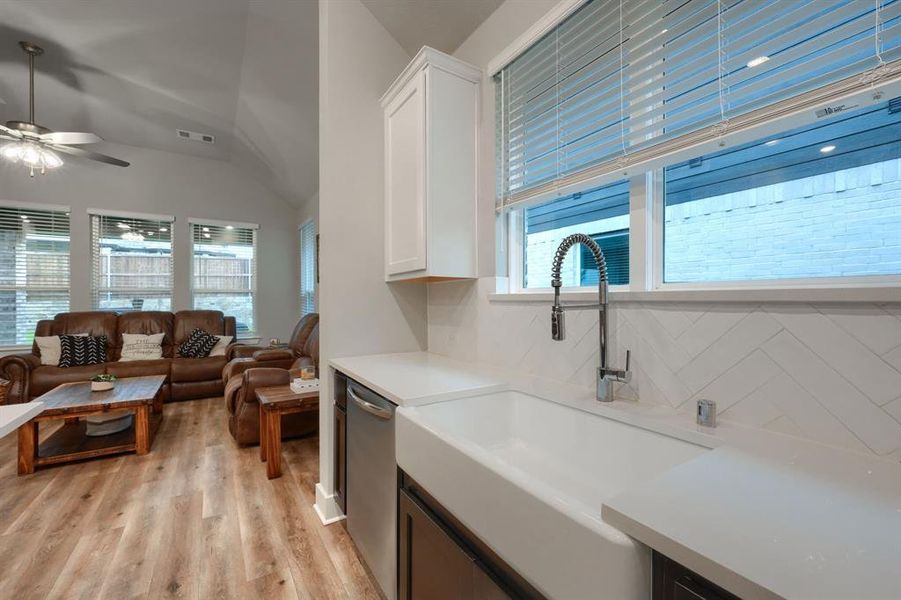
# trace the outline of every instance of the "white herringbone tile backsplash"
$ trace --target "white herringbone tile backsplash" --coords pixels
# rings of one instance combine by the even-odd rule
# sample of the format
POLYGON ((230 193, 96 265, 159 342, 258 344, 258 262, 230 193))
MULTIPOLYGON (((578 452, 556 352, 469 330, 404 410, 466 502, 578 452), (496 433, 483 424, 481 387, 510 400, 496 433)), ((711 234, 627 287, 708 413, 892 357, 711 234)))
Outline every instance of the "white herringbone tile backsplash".
MULTIPOLYGON (((901 305, 860 304, 660 303, 619 302, 611 305, 611 362, 621 367, 627 347, 632 351, 633 382, 617 391, 619 398, 669 406, 692 418, 695 400, 703 397, 717 401, 720 419, 807 438, 840 447, 901 459, 901 305)), ((549 306, 533 303, 488 302, 488 295, 495 290, 495 279, 485 278, 475 282, 448 282, 429 285, 429 350, 454 357, 478 361, 593 387, 597 360, 597 313, 591 310, 567 313, 567 339, 561 343, 550 340, 549 306)))

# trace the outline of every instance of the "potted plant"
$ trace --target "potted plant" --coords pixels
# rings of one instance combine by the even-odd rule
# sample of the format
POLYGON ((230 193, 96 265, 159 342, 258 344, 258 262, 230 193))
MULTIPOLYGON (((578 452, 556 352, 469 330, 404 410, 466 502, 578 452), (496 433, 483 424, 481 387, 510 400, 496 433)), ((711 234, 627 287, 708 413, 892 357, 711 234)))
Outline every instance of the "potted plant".
POLYGON ((107 391, 113 389, 114 386, 117 379, 114 375, 108 374, 99 374, 91 378, 91 391, 107 391))

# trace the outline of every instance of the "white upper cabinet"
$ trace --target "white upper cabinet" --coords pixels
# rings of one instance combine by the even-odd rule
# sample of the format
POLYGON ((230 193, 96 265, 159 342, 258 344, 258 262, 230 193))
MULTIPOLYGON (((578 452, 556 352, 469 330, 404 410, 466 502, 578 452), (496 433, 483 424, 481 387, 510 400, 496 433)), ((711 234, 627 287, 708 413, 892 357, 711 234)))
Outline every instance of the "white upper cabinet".
POLYGON ((384 110, 385 152, 385 281, 461 278, 477 278, 477 184, 480 70, 441 52, 424 47, 382 97, 381 103, 384 110))

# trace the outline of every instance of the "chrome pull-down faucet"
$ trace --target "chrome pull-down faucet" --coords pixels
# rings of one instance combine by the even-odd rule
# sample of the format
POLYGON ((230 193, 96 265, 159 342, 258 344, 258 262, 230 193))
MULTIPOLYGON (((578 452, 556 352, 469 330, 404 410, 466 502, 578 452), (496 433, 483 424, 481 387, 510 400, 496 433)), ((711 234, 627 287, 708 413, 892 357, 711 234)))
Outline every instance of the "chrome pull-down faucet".
POLYGON ((551 324, 552 338, 557 341, 565 340, 565 310, 599 309, 599 349, 600 365, 597 371, 597 391, 596 396, 598 401, 607 402, 614 400, 612 382, 628 383, 631 379, 630 363, 631 353, 627 349, 625 369, 610 368, 607 363, 607 354, 608 279, 606 262, 602 251, 596 242, 587 235, 577 233, 566 237, 558 247, 553 261, 551 285, 554 289, 554 302, 552 307, 551 324), (598 266, 598 304, 580 304, 564 305, 560 303, 561 274, 562 264, 569 250, 577 243, 585 245, 592 254, 598 266))

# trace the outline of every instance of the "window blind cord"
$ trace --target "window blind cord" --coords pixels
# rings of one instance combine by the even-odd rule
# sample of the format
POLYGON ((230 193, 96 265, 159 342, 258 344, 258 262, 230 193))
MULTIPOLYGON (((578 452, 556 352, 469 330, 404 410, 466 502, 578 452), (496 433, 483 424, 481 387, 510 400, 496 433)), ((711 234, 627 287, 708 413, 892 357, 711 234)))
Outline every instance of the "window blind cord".
POLYGON ((882 55, 882 51, 881 47, 882 43, 882 30, 881 15, 883 7, 882 3, 883 0, 876 0, 875 20, 874 37, 875 53, 878 63, 877 69, 884 66, 885 62, 882 55))
MULTIPOLYGON (((874 68, 866 71, 860 75, 860 80, 862 84, 868 85, 873 90, 883 77, 889 75, 889 68, 882 55, 882 20, 883 0, 876 0, 874 31, 874 52, 877 64, 874 68)), ((882 97, 882 92, 877 92, 874 99, 878 100, 882 97)))
POLYGON ((561 164, 565 151, 560 142, 561 131, 560 124, 560 111, 561 107, 560 98, 560 66, 559 27, 555 31, 555 120, 557 157, 556 164, 556 179, 559 179, 561 175, 561 164))
POLYGON ((721 147, 725 146, 725 136, 728 131, 728 120, 726 116, 724 80, 724 65, 723 56, 724 52, 723 45, 722 8, 722 0, 717 0, 717 69, 718 93, 720 116, 720 122, 714 125, 714 129, 718 138, 718 145, 721 147))
POLYGON ((621 143, 622 154, 619 158, 619 169, 624 169, 626 162, 626 153, 627 155, 625 136, 625 127, 624 123, 625 119, 624 98, 625 94, 624 83, 624 64, 623 31, 624 26, 623 19, 623 1, 619 0, 619 44, 620 66, 619 74, 620 86, 620 121, 621 143))

